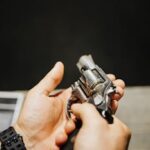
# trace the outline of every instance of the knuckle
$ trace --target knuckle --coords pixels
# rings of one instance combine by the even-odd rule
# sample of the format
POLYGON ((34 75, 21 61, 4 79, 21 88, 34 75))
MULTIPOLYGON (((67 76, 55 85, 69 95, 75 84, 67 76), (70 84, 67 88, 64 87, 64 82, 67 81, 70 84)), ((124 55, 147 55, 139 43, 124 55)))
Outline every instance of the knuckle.
POLYGON ((126 133, 127 137, 131 137, 131 130, 125 125, 124 129, 126 133))
POLYGON ((128 127, 127 125, 122 122, 117 118, 114 119, 116 119, 116 123, 118 127, 117 129, 118 131, 118 136, 122 137, 120 138, 130 139, 131 135, 131 131, 128 127))
POLYGON ((122 124, 122 129, 124 133, 124 135, 126 138, 130 138, 131 136, 131 130, 126 126, 128 125, 122 124))
POLYGON ((124 95, 124 90, 119 86, 117 86, 116 91, 118 94, 123 95, 124 95))
POLYGON ((116 83, 117 84, 123 88, 125 87, 125 83, 122 79, 118 79, 115 81, 116 83))
POLYGON ((126 86, 124 81, 122 79, 118 79, 119 81, 122 85, 124 88, 126 86))
POLYGON ((115 75, 110 73, 111 74, 107 74, 108 78, 112 80, 115 80, 116 78, 116 76, 115 75))

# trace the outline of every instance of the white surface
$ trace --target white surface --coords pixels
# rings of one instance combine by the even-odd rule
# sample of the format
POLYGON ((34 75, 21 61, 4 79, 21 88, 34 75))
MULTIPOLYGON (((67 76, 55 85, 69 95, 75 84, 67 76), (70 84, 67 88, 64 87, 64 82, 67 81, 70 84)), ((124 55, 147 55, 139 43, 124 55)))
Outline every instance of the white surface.
POLYGON ((150 86, 146 86, 148 87, 130 87, 126 88, 125 94, 123 98, 120 102, 119 108, 117 114, 118 118, 127 124, 130 128, 132 132, 132 136, 129 148, 129 150, 150 150, 150 86))
POLYGON ((2 91, 4 92, 0 92, 0 98, 3 99, 3 97, 6 101, 6 103, 2 102, 4 103, 0 103, 0 131, 5 129, 9 126, 15 122, 19 115, 19 113, 21 109, 24 98, 24 93, 20 92, 6 92, 2 91), (6 98, 10 99, 13 98, 11 99, 16 99, 16 100, 15 104, 11 103, 8 103, 9 101, 8 102, 6 98))

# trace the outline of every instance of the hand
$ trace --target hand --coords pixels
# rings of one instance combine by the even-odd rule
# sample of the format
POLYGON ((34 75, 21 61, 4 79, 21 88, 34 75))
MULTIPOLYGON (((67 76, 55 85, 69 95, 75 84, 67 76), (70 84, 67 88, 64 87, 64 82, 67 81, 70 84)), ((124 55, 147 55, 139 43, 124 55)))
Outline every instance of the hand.
POLYGON ((49 96, 49 95, 61 81, 63 76, 64 71, 64 67, 62 63, 58 62, 50 72, 33 88, 29 91, 26 98, 20 115, 18 120, 14 126, 15 130, 22 135, 26 146, 28 150, 32 149, 41 150, 41 149, 46 150, 53 150, 58 149, 55 145, 55 136, 59 137, 57 141, 61 143, 65 142, 67 140, 67 136, 64 127, 67 121, 66 118, 65 113, 66 101, 70 96, 71 92, 71 88, 63 91, 59 94, 54 96, 49 96))
POLYGON ((108 124, 106 120, 100 116, 98 112, 93 105, 86 103, 82 104, 73 104, 71 108, 74 115, 79 119, 81 119, 82 123, 82 126, 77 135, 74 142, 74 150, 127 150, 131 134, 129 130, 126 125, 125 125, 118 119, 114 116, 113 115, 114 120, 113 124, 108 124))
MULTIPOLYGON (((124 94, 124 91, 125 85, 124 81, 120 79, 116 79, 116 77, 112 74, 111 74, 106 75, 110 78, 114 85, 115 87, 116 85, 116 93, 113 95, 112 95, 111 99, 112 97, 111 105, 113 113, 115 113, 118 107, 118 102, 124 94)), ((75 128, 75 123, 71 120, 69 120, 66 125, 65 128, 66 134, 70 134, 75 128)), ((56 143, 59 147, 62 143, 60 143, 59 137, 56 137, 56 143)))
POLYGON ((120 79, 116 79, 115 75, 111 74, 106 75, 110 78, 114 85, 115 87, 116 85, 116 93, 112 95, 111 100, 112 98, 111 105, 111 106, 113 113, 115 113, 118 107, 118 102, 122 97, 124 95, 125 83, 124 81, 120 79))

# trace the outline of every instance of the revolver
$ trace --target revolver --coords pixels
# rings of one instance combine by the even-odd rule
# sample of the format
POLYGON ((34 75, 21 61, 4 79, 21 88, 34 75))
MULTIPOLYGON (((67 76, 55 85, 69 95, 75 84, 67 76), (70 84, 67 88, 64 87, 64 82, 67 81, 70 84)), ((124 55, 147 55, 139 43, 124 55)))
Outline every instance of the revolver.
POLYGON ((72 89, 72 94, 70 98, 67 103, 67 108, 66 113, 68 120, 71 116, 71 105, 75 103, 82 103, 87 102, 93 104, 102 116, 103 117, 110 123, 112 123, 113 122, 111 104, 111 95, 115 93, 116 92, 116 88, 113 84, 111 80, 110 80, 102 69, 97 65, 94 62, 91 55, 85 55, 81 56, 77 64, 77 66, 81 74, 81 77, 75 82, 71 85, 72 89))
MULTIPOLYGON (((99 112, 110 124, 113 123, 112 111, 111 106, 111 95, 115 93, 116 93, 116 88, 113 84, 111 80, 110 80, 102 69, 97 65, 94 62, 91 55, 82 55, 77 64, 77 66, 81 74, 81 77, 75 82, 71 85, 72 89, 72 93, 70 98, 68 99, 67 104, 66 111, 66 115, 68 119, 71 118, 71 105, 75 103, 82 103, 87 102, 93 104, 99 112)), ((61 149, 64 150, 73 150, 73 144, 72 142, 74 138, 78 132, 81 127, 82 123, 80 120, 76 120, 76 129, 69 135, 68 140, 62 147, 61 149)))

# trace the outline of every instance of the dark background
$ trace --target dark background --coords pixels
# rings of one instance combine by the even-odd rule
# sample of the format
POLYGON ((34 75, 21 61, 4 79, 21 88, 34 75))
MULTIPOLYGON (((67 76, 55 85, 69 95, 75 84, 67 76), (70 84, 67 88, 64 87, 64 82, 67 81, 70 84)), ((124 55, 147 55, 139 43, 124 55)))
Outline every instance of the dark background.
POLYGON ((149 1, 129 0, 108 0, 102 1, 98 0, 94 1, 77 1, 40 0, 24 1, 16 0, 12 1, 2 0, 0 2, 0 52, 0 90, 4 90, 29 89, 39 81, 52 67, 56 61, 60 60, 64 62, 65 66, 65 74, 64 79, 60 87, 67 87, 79 77, 79 73, 75 65, 81 55, 91 53, 96 63, 100 65, 106 73, 114 73, 119 78, 123 78, 128 86, 139 85, 150 85, 150 72, 149 63, 150 65, 149 52, 150 46, 149 42, 150 30, 150 18, 149 1))

